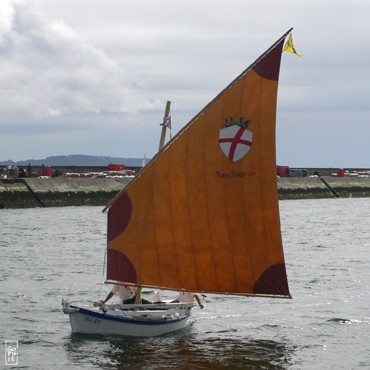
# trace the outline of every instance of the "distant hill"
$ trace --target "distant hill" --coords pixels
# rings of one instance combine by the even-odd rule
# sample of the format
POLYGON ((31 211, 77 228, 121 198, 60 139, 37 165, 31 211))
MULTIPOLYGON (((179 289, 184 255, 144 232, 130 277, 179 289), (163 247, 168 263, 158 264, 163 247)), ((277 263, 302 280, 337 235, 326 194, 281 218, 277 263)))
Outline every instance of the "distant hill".
POLYGON ((129 167, 141 167, 143 162, 143 158, 126 158, 103 156, 77 155, 65 155, 61 156, 51 156, 44 159, 29 159, 21 161, 14 161, 10 160, 4 161, 0 161, 1 166, 13 165, 22 166, 27 166, 30 162, 32 166, 33 165, 38 165, 65 166, 106 166, 111 163, 116 164, 124 164, 129 167))

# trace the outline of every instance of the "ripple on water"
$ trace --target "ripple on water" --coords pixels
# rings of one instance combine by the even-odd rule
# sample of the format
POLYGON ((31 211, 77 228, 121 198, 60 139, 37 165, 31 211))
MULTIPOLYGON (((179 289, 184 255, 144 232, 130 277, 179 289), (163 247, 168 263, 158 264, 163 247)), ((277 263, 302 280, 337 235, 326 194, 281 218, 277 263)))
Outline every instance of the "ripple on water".
POLYGON ((91 302, 109 291, 99 284, 105 279, 103 264, 105 252, 106 215, 101 214, 101 207, 74 207, 55 209, 13 210, 0 210, 0 228, 2 235, 0 243, 0 286, 2 302, 1 331, 4 338, 19 339, 21 366, 32 368, 69 369, 106 369, 131 368, 156 370, 165 368, 172 369, 333 369, 370 368, 368 351, 370 299, 369 295, 370 235, 370 203, 368 199, 335 199, 331 200, 284 201, 280 203, 287 272, 293 300, 259 299, 208 295, 205 310, 195 310, 196 322, 183 332, 156 338, 145 339, 72 335, 68 317, 61 312, 61 297, 82 303, 91 302))

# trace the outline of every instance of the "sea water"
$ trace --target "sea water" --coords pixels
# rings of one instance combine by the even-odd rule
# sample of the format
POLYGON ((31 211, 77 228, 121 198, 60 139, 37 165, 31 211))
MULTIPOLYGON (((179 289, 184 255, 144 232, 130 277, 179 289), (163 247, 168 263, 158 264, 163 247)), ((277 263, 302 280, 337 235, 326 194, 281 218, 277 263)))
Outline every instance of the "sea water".
POLYGON ((63 297, 75 302, 86 303, 105 297, 109 290, 102 284, 106 273, 104 267, 106 231, 106 215, 101 212, 101 207, 79 207, 0 210, 0 335, 2 342, 0 368, 8 368, 6 361, 14 361, 11 365, 26 369, 370 369, 370 199, 352 199, 298 200, 280 202, 281 223, 288 277, 293 300, 286 300, 208 295, 204 298, 206 307, 202 310, 195 308, 195 323, 185 330, 156 338, 130 338, 72 334, 68 316, 62 313, 61 301, 63 297))

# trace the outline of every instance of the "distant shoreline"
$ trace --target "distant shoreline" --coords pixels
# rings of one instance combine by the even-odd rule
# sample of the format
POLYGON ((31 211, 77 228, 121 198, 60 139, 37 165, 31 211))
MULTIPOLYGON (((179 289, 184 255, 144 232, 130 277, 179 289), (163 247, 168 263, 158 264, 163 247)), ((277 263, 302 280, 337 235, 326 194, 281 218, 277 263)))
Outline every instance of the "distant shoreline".
POLYGON ((20 166, 27 166, 29 163, 33 166, 37 166, 48 165, 62 167, 98 167, 107 166, 111 163, 121 163, 127 166, 131 166, 136 167, 141 166, 143 161, 147 161, 146 156, 138 158, 136 157, 119 157, 101 156, 85 155, 75 154, 73 155, 68 155, 52 156, 41 159, 29 159, 17 161, 9 160, 0 161, 0 167, 11 165, 20 166))

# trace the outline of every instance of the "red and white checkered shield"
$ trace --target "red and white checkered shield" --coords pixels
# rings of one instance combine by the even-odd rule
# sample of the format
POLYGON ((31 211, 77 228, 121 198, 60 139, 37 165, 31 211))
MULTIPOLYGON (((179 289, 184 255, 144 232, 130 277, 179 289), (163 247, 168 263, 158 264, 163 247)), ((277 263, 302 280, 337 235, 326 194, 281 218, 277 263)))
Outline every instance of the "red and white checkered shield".
POLYGON ((252 145, 252 132, 244 128, 237 125, 234 125, 221 129, 219 133, 219 140, 220 148, 227 158, 234 162, 238 161, 246 155, 249 151, 252 145))

